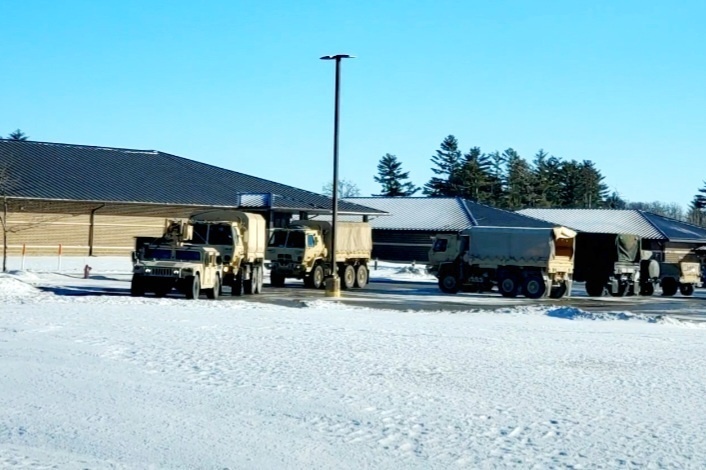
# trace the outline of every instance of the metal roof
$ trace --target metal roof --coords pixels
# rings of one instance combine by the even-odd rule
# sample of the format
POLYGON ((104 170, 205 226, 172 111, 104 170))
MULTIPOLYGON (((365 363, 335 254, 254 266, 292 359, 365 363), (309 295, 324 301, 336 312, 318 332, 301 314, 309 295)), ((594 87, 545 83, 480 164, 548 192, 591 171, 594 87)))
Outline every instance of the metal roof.
MULTIPOLYGON (((13 183, 7 190, 8 196, 15 198, 53 200, 203 206, 268 208, 292 211, 331 212, 332 198, 282 184, 153 150, 141 150, 0 139, 0 164, 7 164, 13 183)), ((339 211, 344 214, 375 215, 382 211, 339 200, 339 211)))
POLYGON ((524 215, 537 218, 568 227, 581 232, 593 233, 632 234, 647 239, 693 242, 699 242, 706 239, 706 229, 670 218, 639 210, 599 209, 524 209, 517 212, 524 215))
POLYGON ((388 216, 371 218, 370 223, 373 229, 435 231, 460 231, 470 226, 537 227, 546 227, 552 225, 543 221, 530 218, 516 213, 495 208, 456 197, 359 197, 345 199, 389 213, 388 216))

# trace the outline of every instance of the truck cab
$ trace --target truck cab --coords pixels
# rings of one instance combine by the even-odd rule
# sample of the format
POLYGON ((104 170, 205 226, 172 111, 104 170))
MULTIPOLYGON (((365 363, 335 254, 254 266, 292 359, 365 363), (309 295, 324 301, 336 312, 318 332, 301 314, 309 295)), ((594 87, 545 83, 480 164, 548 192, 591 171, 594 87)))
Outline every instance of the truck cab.
POLYGON ((275 281, 279 280, 278 276, 302 278, 311 271, 316 262, 325 258, 328 253, 323 238, 318 230, 302 227, 295 228, 280 228, 272 230, 268 243, 266 253, 266 259, 270 264, 271 272, 275 273, 275 281))

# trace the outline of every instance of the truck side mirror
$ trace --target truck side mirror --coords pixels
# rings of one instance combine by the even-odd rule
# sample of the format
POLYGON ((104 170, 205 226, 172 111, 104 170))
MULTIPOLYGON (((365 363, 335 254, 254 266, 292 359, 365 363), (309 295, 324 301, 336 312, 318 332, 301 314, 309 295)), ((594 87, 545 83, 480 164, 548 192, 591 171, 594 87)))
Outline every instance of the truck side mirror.
POLYGON ((131 258, 133 263, 137 262, 137 255, 136 251, 132 251, 131 254, 131 258))

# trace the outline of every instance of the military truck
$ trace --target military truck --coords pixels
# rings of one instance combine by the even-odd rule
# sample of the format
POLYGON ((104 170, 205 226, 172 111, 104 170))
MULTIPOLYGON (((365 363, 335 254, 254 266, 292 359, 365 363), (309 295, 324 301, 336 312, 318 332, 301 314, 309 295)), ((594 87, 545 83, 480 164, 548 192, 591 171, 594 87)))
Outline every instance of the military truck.
POLYGON ((576 247, 574 281, 585 282, 585 290, 589 296, 601 296, 606 291, 613 296, 635 295, 639 290, 640 295, 651 295, 655 283, 659 282, 659 263, 651 258, 652 252, 642 250, 640 237, 630 234, 579 233, 576 238, 576 247))
POLYGON ((490 291, 495 285, 503 297, 515 297, 520 294, 530 298, 552 297, 561 298, 571 290, 574 261, 575 232, 565 227, 545 228, 505 227, 481 227, 475 226, 454 234, 439 234, 433 237, 433 245, 429 253, 428 271, 437 277, 439 287, 442 292, 456 294, 460 289, 477 292, 490 291))
POLYGON ((267 232, 265 219, 262 215, 232 210, 213 210, 194 214, 189 217, 190 234, 186 241, 190 244, 214 247, 222 256, 223 262, 223 285, 230 287, 232 295, 239 296, 245 294, 259 294, 262 290, 264 275, 265 251, 267 239, 267 232))
POLYGON ((133 255, 133 272, 130 292, 132 296, 143 296, 147 293, 152 293, 159 297, 165 296, 175 288, 189 299, 198 299, 203 292, 210 299, 216 299, 220 295, 223 272, 222 260, 218 251, 211 247, 185 244, 182 237, 185 227, 177 222, 173 222, 168 226, 164 236, 149 242, 143 240, 133 255))
POLYGON ((666 247, 659 255, 662 261, 658 264, 660 265, 659 282, 664 296, 674 296, 678 290, 684 296, 691 296, 694 292, 694 288, 701 284, 701 263, 696 251, 692 249, 673 246, 675 247, 666 247))
POLYGON ((334 261, 331 255, 331 223, 327 221, 309 220, 293 221, 288 227, 272 229, 267 248, 266 258, 270 266, 270 281, 273 286, 283 286, 287 278, 303 279, 306 287, 313 288, 321 288, 326 277, 331 276, 336 268, 341 281, 341 288, 348 289, 355 287, 362 288, 368 283, 368 266, 372 250, 372 233, 370 225, 366 222, 338 222, 336 226, 336 256, 334 261))

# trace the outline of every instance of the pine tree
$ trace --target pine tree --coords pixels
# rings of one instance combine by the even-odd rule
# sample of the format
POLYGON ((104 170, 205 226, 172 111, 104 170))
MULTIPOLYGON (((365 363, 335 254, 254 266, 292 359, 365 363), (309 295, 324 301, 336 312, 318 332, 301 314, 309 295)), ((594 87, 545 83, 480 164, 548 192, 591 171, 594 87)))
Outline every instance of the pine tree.
POLYGON ((574 160, 567 162, 561 162, 558 173, 559 177, 558 198, 558 207, 569 208, 579 208, 583 207, 583 194, 581 186, 580 164, 574 160))
POLYGON ((506 180, 505 176, 506 160, 505 156, 497 151, 495 151, 487 155, 490 163, 489 174, 489 201, 492 206, 501 207, 504 205, 505 197, 505 186, 506 180))
POLYGON ((462 164, 461 159, 461 152, 459 148, 457 139, 451 134, 444 139, 436 153, 431 159, 436 168, 431 168, 436 176, 432 177, 424 186, 423 190, 424 194, 434 197, 441 196, 454 196, 459 195, 458 190, 453 187, 455 178, 462 164))
POLYGON ((600 207, 607 194, 608 187, 602 182, 604 178, 599 170, 596 169, 594 163, 589 160, 585 160, 579 164, 580 184, 580 189, 582 193, 582 197, 583 207, 588 208, 593 208, 600 207))
POLYGON ((548 208, 558 206, 560 198, 559 193, 560 184, 559 180, 560 176, 559 172, 561 163, 558 158, 549 155, 541 148, 536 154, 533 162, 534 170, 534 199, 532 202, 532 207, 548 208))
POLYGON ((456 178, 461 194, 464 198, 470 199, 476 202, 485 203, 491 202, 490 181, 491 176, 490 171, 490 167, 491 163, 488 156, 482 153, 480 147, 472 147, 464 156, 463 163, 456 178))
POLYGON ((18 129, 13 132, 9 134, 8 139, 12 140, 21 141, 26 141, 29 137, 25 134, 19 129, 18 129))
POLYGON ((626 201, 622 199, 620 195, 617 191, 613 191, 606 199, 604 202, 604 207, 611 209, 626 209, 628 205, 626 201))
POLYGON ((507 161, 507 172, 506 207, 511 210, 517 210, 527 207, 533 199, 533 174, 530 165, 514 150, 510 148, 506 150, 503 154, 507 161))
POLYGON ((374 196, 399 197, 406 197, 411 196, 419 190, 413 183, 406 181, 409 177, 409 172, 403 172, 401 168, 402 163, 398 161, 396 156, 386 153, 380 160, 377 167, 378 175, 374 177, 374 181, 382 185, 381 193, 374 196))

